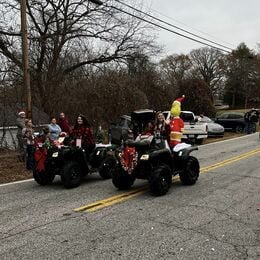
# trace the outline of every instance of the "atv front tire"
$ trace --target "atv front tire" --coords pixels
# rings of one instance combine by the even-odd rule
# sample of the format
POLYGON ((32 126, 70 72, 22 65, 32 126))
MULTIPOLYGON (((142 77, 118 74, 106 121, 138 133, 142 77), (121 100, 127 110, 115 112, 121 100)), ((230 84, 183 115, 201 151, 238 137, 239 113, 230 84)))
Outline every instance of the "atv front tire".
POLYGON ((43 185, 41 186, 47 185, 52 183, 55 177, 55 175, 50 173, 46 171, 39 171, 35 169, 33 171, 33 177, 36 182, 40 185, 43 185))
POLYGON ((189 156, 184 165, 184 169, 180 171, 179 175, 181 182, 185 185, 191 185, 195 184, 199 176, 200 168, 199 162, 198 162, 197 158, 193 157, 194 156, 189 156))
POLYGON ((130 188, 133 184, 135 180, 135 178, 133 175, 129 174, 119 165, 112 170, 112 181, 115 187, 119 189, 120 190, 125 190, 130 188))
POLYGON ((162 164, 154 168, 154 169, 151 176, 149 180, 150 189, 153 194, 157 196, 165 195, 168 191, 172 183, 172 176, 171 169, 166 165, 162 164))
POLYGON ((99 167, 99 172, 100 176, 104 179, 108 179, 112 177, 112 171, 116 165, 116 161, 115 157, 111 156, 107 156, 101 163, 101 165, 99 167))
POLYGON ((82 175, 80 165, 76 162, 69 162, 63 167, 61 175, 61 180, 65 188, 74 188, 79 186, 81 182, 81 179, 82 175))

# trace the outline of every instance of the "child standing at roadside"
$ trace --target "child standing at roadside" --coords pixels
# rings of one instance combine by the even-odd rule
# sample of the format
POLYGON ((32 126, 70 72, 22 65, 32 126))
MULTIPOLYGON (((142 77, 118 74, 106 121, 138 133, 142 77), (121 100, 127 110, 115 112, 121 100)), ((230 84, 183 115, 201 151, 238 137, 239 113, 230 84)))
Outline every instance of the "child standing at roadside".
POLYGON ((22 134, 24 142, 24 148, 26 152, 26 166, 27 170, 33 170, 34 164, 34 137, 33 135, 34 131, 32 125, 32 121, 28 119, 26 119, 25 122, 25 126, 22 130, 22 134))

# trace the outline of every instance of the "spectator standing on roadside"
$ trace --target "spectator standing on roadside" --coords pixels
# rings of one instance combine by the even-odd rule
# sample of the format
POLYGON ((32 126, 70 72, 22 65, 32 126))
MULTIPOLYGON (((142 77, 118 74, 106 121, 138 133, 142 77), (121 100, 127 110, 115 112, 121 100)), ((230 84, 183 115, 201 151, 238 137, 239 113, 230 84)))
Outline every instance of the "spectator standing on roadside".
POLYGON ((61 129, 59 125, 57 124, 56 117, 51 117, 50 120, 50 124, 48 126, 50 133, 50 139, 53 141, 58 139, 60 132, 61 134, 61 129))
POLYGON ((34 138, 33 134, 34 132, 32 124, 32 122, 30 119, 26 119, 25 122, 25 126, 22 130, 23 141, 24 145, 24 149, 26 152, 26 166, 27 170, 33 170, 34 164, 34 138))
POLYGON ((24 110, 20 110, 18 113, 18 116, 16 120, 16 126, 18 127, 17 134, 18 145, 19 157, 20 160, 23 161, 25 160, 24 145, 23 141, 22 130, 25 126, 25 122, 26 114, 24 110))
POLYGON ((105 137, 104 130, 103 130, 101 125, 99 125, 96 135, 96 143, 103 143, 105 139, 105 137))
POLYGON ((259 112, 254 108, 251 109, 251 110, 245 113, 244 118, 246 123, 245 130, 246 134, 250 134, 255 132, 256 130, 256 124, 259 120, 259 112))
POLYGON ((57 122, 60 127, 63 133, 64 132, 68 134, 69 134, 70 130, 70 126, 68 118, 66 117, 64 112, 61 112, 59 116, 58 122, 57 122))

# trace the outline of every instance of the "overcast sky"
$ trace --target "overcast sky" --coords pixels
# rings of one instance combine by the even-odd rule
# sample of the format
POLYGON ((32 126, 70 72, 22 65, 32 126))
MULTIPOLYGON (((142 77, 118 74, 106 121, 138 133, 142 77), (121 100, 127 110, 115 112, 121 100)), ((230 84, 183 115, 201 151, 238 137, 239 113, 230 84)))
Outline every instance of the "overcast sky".
MULTIPOLYGON (((249 48, 257 50, 257 43, 260 43, 260 0, 216 0, 218 1, 207 0, 140 0, 146 10, 149 8, 153 15, 170 23, 208 39, 232 48, 236 48, 241 42, 245 42, 249 48)), ((192 49, 203 47, 205 45, 200 44, 163 30, 158 30, 158 42, 163 45, 165 45, 165 54, 182 53, 188 54, 192 49)), ((171 28, 173 30, 177 29, 171 28)))

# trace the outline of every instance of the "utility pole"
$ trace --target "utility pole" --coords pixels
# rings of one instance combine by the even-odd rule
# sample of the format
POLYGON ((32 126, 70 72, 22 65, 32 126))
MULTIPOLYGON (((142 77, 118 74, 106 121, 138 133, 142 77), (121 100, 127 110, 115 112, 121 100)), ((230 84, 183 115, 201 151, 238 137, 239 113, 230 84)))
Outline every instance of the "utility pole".
POLYGON ((29 64, 28 53, 28 36, 27 27, 26 8, 26 0, 21 0, 21 25, 22 45, 22 53, 23 65, 24 85, 24 89, 26 89, 27 97, 27 118, 32 119, 32 104, 31 95, 30 76, 29 64))

